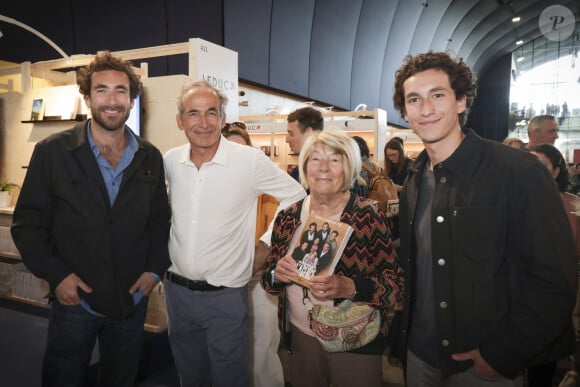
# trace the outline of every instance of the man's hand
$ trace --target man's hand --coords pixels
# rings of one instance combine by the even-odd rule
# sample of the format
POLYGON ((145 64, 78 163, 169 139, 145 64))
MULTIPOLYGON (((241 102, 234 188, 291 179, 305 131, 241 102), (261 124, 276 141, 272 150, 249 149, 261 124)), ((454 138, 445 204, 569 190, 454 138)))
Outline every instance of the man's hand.
POLYGON ((149 272, 144 272, 133 285, 129 290, 129 292, 132 296, 137 290, 141 290, 141 292, 144 296, 148 296, 155 287, 157 283, 157 281, 153 274, 149 272))
POLYGON ((264 243, 259 240, 255 247, 255 253, 253 265, 253 275, 259 272, 264 270, 264 268, 266 261, 269 256, 271 248, 264 243))
POLYGON ((497 379, 503 377, 489 365, 481 355, 479 349, 475 349, 464 353, 452 354, 452 358, 457 361, 473 360, 473 369, 476 374, 489 379, 497 379))
POLYGON ((61 304, 66 305, 75 305, 80 304, 80 299, 77 288, 80 287, 83 291, 87 293, 91 293, 92 289, 85 283, 75 274, 71 273, 60 282, 55 289, 55 293, 56 297, 61 304))

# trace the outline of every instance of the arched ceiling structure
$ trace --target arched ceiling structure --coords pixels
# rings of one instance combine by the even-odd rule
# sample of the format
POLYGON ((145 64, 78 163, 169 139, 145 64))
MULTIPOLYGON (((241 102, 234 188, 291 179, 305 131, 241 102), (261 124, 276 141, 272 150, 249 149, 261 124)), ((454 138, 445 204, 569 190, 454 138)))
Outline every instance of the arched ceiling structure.
MULTIPOLYGON (((387 110, 390 123, 405 125, 392 107, 392 89, 394 74, 406 55, 432 50, 449 51, 463 58, 477 73, 484 73, 498 61, 517 48, 516 41, 528 42, 542 36, 538 17, 550 6, 561 5, 570 11, 576 23, 580 21, 580 0, 377 0, 192 0, 100 1, 56 0, 35 5, 32 13, 27 2, 6 2, 0 8, 0 15, 8 16, 35 28, 54 41, 69 55, 91 53, 106 49, 116 51, 182 42, 193 37, 205 39, 237 51, 239 62, 239 75, 243 80, 345 109, 352 109, 360 103, 387 110), (518 23, 511 22, 514 16, 521 17, 518 23)), ((59 58, 59 54, 45 43, 28 32, 0 21, 0 30, 5 34, 0 39, 0 60, 15 62, 33 62, 59 58)), ((187 58, 170 58, 161 60, 148 61, 152 76, 187 72, 187 58)))
POLYGON ((536 0, 297 0, 290 2, 283 0, 250 0, 239 2, 225 0, 225 27, 224 36, 226 45, 239 52, 241 77, 274 88, 328 103, 333 106, 351 109, 363 102, 370 108, 380 107, 388 111, 389 122, 406 126, 391 106, 394 75, 406 55, 429 51, 446 51, 463 58, 476 72, 481 73, 498 60, 518 48, 516 41, 528 42, 542 36, 538 21, 542 12, 552 5, 560 5, 568 9, 575 20, 579 21, 580 2, 576 0, 548 1, 536 0), (515 16, 521 17, 519 22, 511 22, 515 16))

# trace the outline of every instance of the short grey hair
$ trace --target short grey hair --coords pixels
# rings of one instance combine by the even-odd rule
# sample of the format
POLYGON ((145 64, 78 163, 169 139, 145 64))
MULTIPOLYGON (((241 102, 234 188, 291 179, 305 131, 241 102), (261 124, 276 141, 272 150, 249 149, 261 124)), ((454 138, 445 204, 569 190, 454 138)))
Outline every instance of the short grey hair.
POLYGON ((556 121, 556 120, 555 116, 551 115, 539 115, 532 118, 531 118, 528 124, 528 134, 529 136, 532 132, 533 131, 539 131, 539 130, 541 126, 544 121, 556 121))
POLYGON ((223 118, 225 114, 225 110, 228 102, 228 97, 210 83, 204 80, 199 80, 195 81, 189 81, 184 84, 177 99, 177 108, 180 115, 184 114, 183 100, 184 96, 190 92, 195 89, 199 89, 204 88, 211 90, 219 99, 219 112, 220 118, 223 118))

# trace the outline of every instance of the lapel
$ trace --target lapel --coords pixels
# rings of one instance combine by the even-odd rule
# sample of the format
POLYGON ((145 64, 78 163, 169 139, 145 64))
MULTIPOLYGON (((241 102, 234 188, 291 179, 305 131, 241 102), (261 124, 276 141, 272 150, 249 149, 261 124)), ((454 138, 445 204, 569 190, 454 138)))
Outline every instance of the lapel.
POLYGON ((96 202, 100 202, 108 211, 110 207, 108 195, 104 181, 96 160, 90 148, 87 138, 86 129, 87 131, 87 121, 75 126, 67 142, 66 147, 75 163, 72 166, 73 183, 84 183, 89 185, 86 190, 96 202))

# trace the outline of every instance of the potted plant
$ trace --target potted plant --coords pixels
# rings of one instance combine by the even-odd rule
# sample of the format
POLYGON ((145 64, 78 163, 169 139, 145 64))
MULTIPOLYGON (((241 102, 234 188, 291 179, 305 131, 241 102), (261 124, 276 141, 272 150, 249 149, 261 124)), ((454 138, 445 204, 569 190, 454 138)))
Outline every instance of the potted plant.
POLYGON ((10 182, 7 180, 0 180, 0 207, 9 207, 11 203, 10 191, 15 188, 19 187, 17 184, 10 182))

